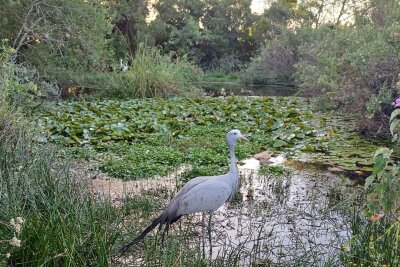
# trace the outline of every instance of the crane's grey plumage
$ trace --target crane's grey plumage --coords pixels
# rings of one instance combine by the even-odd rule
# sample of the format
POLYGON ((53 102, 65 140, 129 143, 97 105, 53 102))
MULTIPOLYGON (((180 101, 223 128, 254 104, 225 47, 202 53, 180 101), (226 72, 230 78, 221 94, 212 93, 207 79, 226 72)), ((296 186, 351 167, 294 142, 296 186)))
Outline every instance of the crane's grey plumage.
MULTIPOLYGON (((132 241, 121 248, 117 254, 122 255, 127 249, 141 240, 151 231, 160 224, 160 229, 165 223, 164 233, 168 230, 170 225, 178 220, 184 215, 200 212, 210 212, 208 227, 209 240, 211 249, 211 214, 226 202, 233 199, 238 188, 239 180, 239 174, 236 162, 236 157, 234 151, 238 139, 247 140, 247 138, 243 136, 239 130, 232 130, 226 134, 225 140, 229 149, 230 159, 229 172, 223 175, 213 176, 207 176, 197 177, 187 182, 184 186, 169 203, 159 217, 154 220, 145 230, 132 241)), ((204 215, 203 217, 203 233, 204 231, 204 215)), ((204 241, 203 248, 204 250, 204 241)))

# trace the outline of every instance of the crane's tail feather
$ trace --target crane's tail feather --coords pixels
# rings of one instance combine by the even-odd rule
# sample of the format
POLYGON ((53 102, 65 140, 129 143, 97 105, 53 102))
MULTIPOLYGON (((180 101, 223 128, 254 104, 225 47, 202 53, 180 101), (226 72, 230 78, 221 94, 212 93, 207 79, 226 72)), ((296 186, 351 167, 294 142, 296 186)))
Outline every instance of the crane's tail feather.
POLYGON ((182 216, 181 214, 180 216, 174 217, 170 222, 170 224, 172 224, 179 220, 182 216))
MULTIPOLYGON (((116 254, 117 257, 122 256, 131 246, 135 245, 139 242, 151 231, 159 225, 160 225, 160 228, 163 224, 167 224, 165 230, 169 231, 168 230, 169 226, 170 225, 179 220, 182 216, 182 215, 168 219, 168 218, 165 214, 161 214, 158 218, 153 221, 152 224, 147 227, 143 232, 134 239, 119 249, 117 253, 116 254)), ((164 238, 164 233, 163 236, 164 238)))
POLYGON ((130 247, 136 244, 142 240, 147 234, 160 224, 162 224, 161 219, 162 216, 160 216, 152 222, 152 224, 147 227, 143 232, 134 239, 119 249, 116 255, 118 256, 122 256, 130 247))

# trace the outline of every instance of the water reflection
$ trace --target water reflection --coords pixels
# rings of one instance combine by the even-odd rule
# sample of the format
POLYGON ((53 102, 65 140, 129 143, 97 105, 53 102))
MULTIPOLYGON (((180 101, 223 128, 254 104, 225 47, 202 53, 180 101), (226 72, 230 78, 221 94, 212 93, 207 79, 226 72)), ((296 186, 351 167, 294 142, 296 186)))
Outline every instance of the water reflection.
POLYGON ((240 248, 242 257, 240 261, 244 264, 278 263, 290 266, 294 263, 304 265, 324 262, 331 258, 337 257, 340 244, 349 237, 349 219, 345 212, 336 205, 332 205, 331 190, 337 186, 338 178, 329 174, 316 174, 297 171, 287 177, 270 177, 258 175, 256 171, 242 169, 242 180, 239 197, 234 203, 223 207, 215 213, 214 220, 213 253, 212 258, 225 257, 229 250, 240 248))
MULTIPOLYGON (((233 202, 222 207, 214 213, 212 223, 212 242, 213 246, 211 259, 225 263, 240 263, 240 266, 268 266, 272 265, 285 266, 314 266, 330 260, 338 260, 339 246, 350 237, 350 227, 348 210, 342 207, 342 201, 347 193, 338 189, 340 182, 338 177, 330 173, 313 172, 296 170, 285 176, 266 176, 258 174, 259 164, 257 160, 246 160, 240 168, 241 178, 241 186, 236 198, 233 202)), ((94 180, 97 196, 107 196, 118 203, 120 199, 127 196, 144 195, 158 198, 161 207, 168 203, 178 189, 179 174, 189 166, 185 166, 166 179, 155 178, 142 181, 119 181, 117 185, 115 181, 103 181, 107 186, 99 183, 101 179, 94 180)), ((193 216, 184 216, 171 230, 171 234, 181 238, 186 245, 192 247, 198 247, 201 234, 201 215, 197 214, 193 216)), ((281 164, 284 158, 273 158, 274 164, 281 164)), ((210 251, 210 247, 206 247, 206 251, 210 251)))

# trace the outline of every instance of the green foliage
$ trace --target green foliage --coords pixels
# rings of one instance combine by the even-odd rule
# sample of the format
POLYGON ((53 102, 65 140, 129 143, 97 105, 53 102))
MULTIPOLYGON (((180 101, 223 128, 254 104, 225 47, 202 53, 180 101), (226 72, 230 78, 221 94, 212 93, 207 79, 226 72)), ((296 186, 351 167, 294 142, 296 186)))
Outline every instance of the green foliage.
POLYGON ((131 146, 120 145, 116 148, 119 150, 114 152, 125 155, 120 159, 112 157, 104 160, 100 168, 104 171, 116 177, 150 177, 162 174, 167 174, 176 169, 184 156, 181 151, 178 151, 169 145, 165 145, 159 144, 156 149, 151 145, 138 143, 138 144, 131 146))
MULTIPOLYGON (((306 95, 318 95, 320 107, 350 111, 358 115, 359 127, 361 131, 384 136, 389 134, 389 128, 388 117, 391 111, 390 104, 396 90, 395 86, 400 70, 398 48, 399 48, 395 33, 399 31, 398 18, 391 17, 389 12, 387 15, 380 14, 394 24, 383 27, 379 24, 372 22, 340 27, 325 25, 313 30, 299 47, 299 59, 295 66, 295 72, 294 76, 302 93, 306 95)), ((372 3, 371 8, 377 12, 381 7, 372 3)), ((400 6, 396 4, 390 7, 396 10, 400 10, 400 6)))
POLYGON ((381 115, 385 113, 383 109, 391 103, 393 94, 392 89, 387 86, 384 84, 380 89, 379 87, 379 91, 377 95, 372 95, 368 100, 366 103, 367 114, 368 114, 370 118, 377 115, 381 115))
POLYGON ((203 74, 202 71, 184 59, 177 59, 172 62, 170 56, 162 55, 158 49, 149 47, 145 45, 141 45, 136 52, 130 71, 127 75, 133 76, 130 80, 134 83, 125 85, 127 89, 132 91, 132 95, 139 97, 164 97, 174 95, 194 95, 198 94, 202 79, 203 74))
MULTIPOLYGON (((289 38, 282 37, 270 41, 261 48, 261 53, 253 59, 244 73, 244 82, 257 85, 267 85, 273 83, 291 83, 294 72, 294 65, 296 61, 296 47, 294 47, 289 38)), ((290 33, 286 34, 290 36, 290 33)))
POLYGON ((156 44, 164 47, 167 52, 174 51, 179 56, 186 56, 191 60, 206 70, 229 71, 238 71, 242 66, 243 62, 248 61, 250 57, 254 54, 257 43, 255 42, 250 30, 255 19, 255 15, 252 14, 250 9, 251 1, 241 1, 233 0, 217 1, 213 0, 201 1, 191 1, 169 0, 167 1, 158 1, 154 6, 158 13, 156 19, 151 23, 150 28, 155 34, 156 44))
POLYGON ((383 210, 396 216, 400 203, 399 193, 400 191, 400 170, 397 164, 390 162, 390 158, 392 151, 387 148, 383 148, 376 151, 374 158, 375 162, 372 175, 368 177, 365 183, 365 187, 367 188, 374 182, 373 190, 368 194, 368 209, 373 212, 378 212, 379 210, 383 210), (389 168, 389 163, 391 164, 389 168))
POLYGON ((395 142, 399 142, 400 128, 400 109, 398 108, 391 113, 390 120, 390 130, 393 137, 393 141, 395 142))
POLYGON ((298 159, 339 166, 345 170, 352 171, 358 170, 371 171, 373 163, 370 156, 376 148, 369 140, 363 139, 351 132, 351 121, 334 118, 320 118, 302 108, 304 103, 299 99, 294 101, 283 98, 259 98, 230 97, 226 98, 201 98, 137 99, 126 101, 109 100, 105 101, 79 102, 62 103, 36 121, 44 133, 40 140, 56 141, 63 144, 85 146, 91 150, 79 154, 91 155, 97 151, 101 169, 115 176, 131 179, 156 175, 165 175, 181 164, 187 163, 194 166, 194 172, 207 173, 217 170, 224 171, 227 165, 226 147, 223 141, 224 133, 233 128, 237 128, 251 135, 251 142, 239 145, 236 150, 238 158, 244 158, 263 149, 269 149, 285 152, 298 159))
POLYGON ((106 38, 110 32, 112 27, 105 7, 102 2, 96 0, 86 1, 74 0, 70 1, 56 0, 32 1, 34 0, 18 1, 11 0, 3 3, 0 12, 0 36, 4 36, 9 39, 9 44, 13 49, 10 60, 13 64, 14 71, 19 79, 17 84, 10 85, 14 102, 22 106, 32 106, 32 95, 44 97, 59 98, 62 90, 65 92, 67 88, 79 85, 75 81, 81 79, 84 72, 104 71, 111 65, 113 53, 109 46, 110 41, 106 38), (66 72, 71 79, 66 80, 66 72))
POLYGON ((47 0, 38 2, 29 0, 27 1, 9 1, 5 2, 1 11, 0 16, 6 19, 0 20, 0 31, 9 38, 15 50, 15 54, 16 58, 26 61, 33 65, 42 73, 55 67, 71 68, 84 70, 93 68, 98 69, 103 68, 105 63, 110 59, 110 54, 107 47, 109 42, 105 39, 106 34, 111 30, 111 26, 106 19, 106 11, 102 6, 100 2, 95 0, 84 2, 77 0, 68 1, 60 0, 47 0))
POLYGON ((134 55, 136 50, 140 43, 144 42, 153 43, 152 40, 157 33, 151 32, 150 34, 146 23, 146 19, 149 15, 148 2, 140 0, 127 0, 125 1, 102 1, 100 5, 106 9, 108 18, 110 18, 113 25, 113 32, 107 34, 107 38, 112 46, 115 55, 117 59, 128 59, 130 55, 134 55))
POLYGON ((3 206, 0 210, 0 233, 2 245, 0 247, 0 265, 7 265, 38 266, 43 265, 94 266, 108 266, 109 260, 109 253, 118 235, 118 211, 109 203, 93 199, 89 192, 70 176, 68 166, 58 161, 54 149, 48 146, 38 145, 27 132, 29 123, 20 124, 23 120, 15 117, 21 116, 9 109, 5 110, 5 105, 0 105, 0 202, 3 206), (21 216, 25 221, 19 228, 15 227, 15 231, 20 232, 15 238, 21 241, 20 246, 15 242, 10 242, 14 235, 7 222, 21 216), (11 253, 7 259, 7 253, 11 253))
POLYGON ((310 13, 306 11, 304 6, 294 1, 273 1, 268 9, 264 10, 263 14, 259 16, 253 28, 254 34, 254 39, 260 43, 261 47, 257 56, 253 57, 251 62, 245 72, 244 82, 252 84, 263 84, 280 83, 293 84, 293 79, 296 71, 295 66, 299 59, 299 47, 302 43, 307 42, 307 38, 310 34, 309 21, 311 17, 310 13))
POLYGON ((14 51, 3 44, 0 60, 1 73, 0 80, 0 199, 1 206, 0 213, 0 265, 21 266, 61 265, 76 266, 107 266, 109 261, 109 253, 118 235, 118 210, 114 209, 110 203, 95 200, 85 188, 70 176, 68 165, 60 163, 53 148, 37 144, 30 128, 30 123, 17 111, 27 107, 36 95, 31 90, 36 87, 30 83, 26 83, 18 75, 17 66, 11 63, 9 55, 14 51), (14 223, 17 219, 22 223, 14 223), (18 217, 24 218, 23 223, 18 217))
POLYGON ((41 91, 35 84, 30 81, 31 79, 22 74, 29 72, 25 67, 18 65, 12 63, 11 57, 14 51, 8 44, 9 43, 4 39, 0 48, 0 102, 6 103, 14 107, 19 107, 23 109, 27 109, 32 108, 36 105, 35 100, 41 95, 41 91))
MULTIPOLYGON (((368 208, 370 212, 377 212, 382 210, 391 215, 396 219, 398 215, 400 206, 400 199, 399 195, 400 191, 400 168, 397 162, 393 162, 391 159, 392 150, 385 147, 377 150, 374 155, 374 162, 375 162, 372 175, 367 178, 365 182, 365 188, 368 189, 372 184, 373 188, 369 191, 368 198, 368 208)), ((397 117, 400 113, 399 109, 395 109, 392 113, 390 120, 391 124, 391 130, 394 142, 398 140, 399 128, 392 125, 398 125, 398 119, 397 117)))
MULTIPOLYGON (((348 249, 345 249, 342 255, 342 261, 355 265, 366 265, 371 263, 375 266, 398 266, 400 262, 399 247, 400 226, 399 215, 400 199, 399 195, 400 191, 400 169, 398 162, 394 162, 390 157, 393 151, 386 147, 376 150, 374 157, 374 165, 372 174, 366 179, 364 187, 367 191, 367 208, 366 213, 372 216, 369 222, 365 223, 360 215, 356 214, 353 219, 352 232, 352 237, 347 243, 348 249)), ((400 114, 399 109, 392 111, 391 122, 393 124, 395 118, 400 114)), ((398 135, 398 129, 391 132, 398 135)))
POLYGON ((109 141, 138 140, 150 134, 167 134, 171 136, 179 136, 186 133, 193 126, 203 126, 220 125, 225 127, 239 123, 243 130, 249 131, 253 125, 260 124, 258 131, 268 131, 272 130, 278 133, 272 137, 276 139, 281 139, 290 142, 291 139, 302 138, 306 135, 313 136, 313 129, 301 119, 311 115, 307 112, 300 112, 292 108, 286 109, 287 102, 283 99, 274 99, 264 98, 248 99, 240 97, 230 97, 228 98, 212 99, 196 98, 192 99, 186 98, 154 99, 138 99, 126 101, 116 101, 112 100, 91 102, 74 102, 59 104, 60 111, 55 111, 40 119, 39 123, 46 131, 50 140, 59 140, 64 143, 71 144, 96 144, 100 145, 109 141), (284 135, 278 136, 291 126, 293 128, 288 136, 284 135), (306 130, 305 134, 299 130, 306 130))
POLYGON ((342 246, 341 261, 345 266, 399 266, 400 262, 400 242, 399 238, 400 232, 400 224, 399 220, 391 224, 390 222, 384 219, 374 222, 371 221, 365 222, 365 218, 359 214, 353 214, 351 227, 352 233, 352 237, 342 246))

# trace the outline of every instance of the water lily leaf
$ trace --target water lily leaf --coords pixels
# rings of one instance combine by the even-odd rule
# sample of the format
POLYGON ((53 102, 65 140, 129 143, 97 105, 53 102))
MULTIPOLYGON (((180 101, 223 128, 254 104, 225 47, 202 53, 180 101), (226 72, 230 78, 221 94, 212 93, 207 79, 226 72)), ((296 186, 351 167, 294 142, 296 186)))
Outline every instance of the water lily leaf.
POLYGON ((284 141, 282 140, 277 139, 279 140, 275 140, 274 144, 273 142, 273 147, 276 148, 282 147, 285 146, 289 145, 284 141))
MULTIPOLYGON (((118 147, 127 142, 137 144, 152 143, 152 149, 160 151, 159 145, 167 141, 182 142, 199 134, 202 138, 194 146, 207 147, 211 145, 205 142, 204 129, 216 139, 223 140, 223 132, 236 127, 251 137, 253 149, 260 149, 269 145, 267 149, 275 150, 286 153, 290 156, 303 158, 308 161, 324 164, 334 164, 347 170, 358 170, 364 168, 371 170, 370 159, 377 146, 375 141, 371 141, 359 136, 350 130, 354 124, 351 119, 325 114, 321 115, 307 111, 301 99, 292 100, 287 98, 258 98, 229 97, 225 98, 194 98, 190 99, 182 98, 160 99, 105 100, 89 102, 64 102, 58 105, 57 110, 43 114, 38 120, 37 124, 49 141, 60 142, 69 145, 81 145, 92 146, 96 149, 110 150, 109 144, 118 147), (165 141, 160 142, 160 135, 166 137, 165 141)), ((134 174, 139 163, 131 163, 122 173, 127 173, 128 168, 134 174)), ((216 149, 222 156, 225 151, 223 141, 216 149)), ((250 152, 248 146, 243 151, 241 146, 237 151, 239 155, 250 152)), ((225 158, 221 157, 220 166, 224 166, 225 158)), ((121 149, 122 154, 127 149, 121 149)))
POLYGON ((278 121, 277 119, 273 125, 272 125, 271 129, 274 130, 275 130, 282 127, 284 124, 283 120, 278 119, 278 121))
POLYGON ((70 135, 71 138, 78 143, 82 142, 81 141, 74 132, 73 134, 70 135))
POLYGON ((110 141, 112 139, 111 136, 105 135, 107 136, 102 137, 101 140, 102 141, 110 141))
POLYGON ((314 151, 314 147, 312 145, 308 144, 301 148, 301 151, 306 152, 312 152, 314 151))

